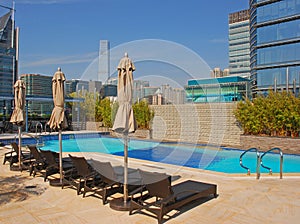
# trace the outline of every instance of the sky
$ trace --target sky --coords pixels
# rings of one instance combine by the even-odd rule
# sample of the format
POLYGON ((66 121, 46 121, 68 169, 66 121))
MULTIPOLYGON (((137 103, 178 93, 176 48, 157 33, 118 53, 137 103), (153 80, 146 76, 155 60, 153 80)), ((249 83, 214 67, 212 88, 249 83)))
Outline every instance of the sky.
MULTIPOLYGON (((97 70, 99 46, 99 40, 109 40, 111 51, 110 71, 112 78, 116 73, 117 63, 124 56, 124 52, 128 52, 129 56, 134 62, 136 66, 135 76, 143 80, 151 77, 152 81, 166 79, 162 82, 173 81, 182 85, 190 78, 202 78, 209 77, 209 70, 216 67, 223 69, 228 67, 228 14, 248 8, 248 0, 188 0, 182 1, 166 0, 42 0, 15 0, 15 16, 16 26, 20 28, 19 45, 19 74, 34 73, 52 76, 59 66, 65 74, 67 79, 98 79, 97 70)), ((12 7, 12 0, 1 0, 0 5, 12 7)), ((0 15, 6 13, 8 9, 0 8, 0 15)))

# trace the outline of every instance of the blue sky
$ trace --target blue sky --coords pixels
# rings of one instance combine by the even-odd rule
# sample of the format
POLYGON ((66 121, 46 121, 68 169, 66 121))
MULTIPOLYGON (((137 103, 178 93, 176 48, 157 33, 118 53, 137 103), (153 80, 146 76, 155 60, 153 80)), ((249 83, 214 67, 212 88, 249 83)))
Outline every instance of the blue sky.
MULTIPOLYGON (((128 44, 141 40, 160 40, 169 42, 192 51, 201 57, 210 68, 219 67, 223 69, 228 66, 228 14, 248 8, 248 0, 188 0, 184 1, 164 0, 129 0, 125 1, 115 0, 15 0, 15 12, 16 25, 20 28, 20 48, 19 69, 20 73, 36 73, 48 75, 53 75, 59 65, 68 79, 75 78, 81 78, 89 66, 98 55, 99 45, 99 39, 110 40, 111 49, 120 46, 125 46, 124 52, 128 44)), ((141 76, 146 67, 148 72, 150 66, 137 63, 137 73, 141 76)), ((12 6, 12 0, 2 0, 0 5, 12 6)), ((153 74, 160 75, 161 68, 152 71, 153 74)), ((1 15, 8 10, 0 9, 1 15)), ((129 52, 129 56, 134 59, 135 55, 129 52)), ((165 66, 165 69, 172 70, 170 66, 165 66)), ((164 52, 171 56, 172 52, 164 52)), ((111 63, 112 68, 117 65, 111 63)))

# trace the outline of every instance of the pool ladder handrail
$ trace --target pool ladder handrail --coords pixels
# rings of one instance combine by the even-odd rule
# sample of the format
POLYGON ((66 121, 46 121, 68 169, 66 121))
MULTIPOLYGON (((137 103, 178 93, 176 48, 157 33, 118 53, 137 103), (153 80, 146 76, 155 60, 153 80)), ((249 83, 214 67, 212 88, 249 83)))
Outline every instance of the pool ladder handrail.
POLYGON ((278 150, 280 155, 280 179, 282 179, 283 167, 283 153, 281 149, 277 147, 273 147, 275 148, 272 148, 269 150, 265 152, 261 155, 261 166, 264 168, 269 170, 269 175, 272 175, 272 170, 271 168, 266 166, 263 164, 263 160, 262 160, 265 155, 273 151, 278 150))
MULTIPOLYGON (((27 136, 35 139, 36 143, 36 146, 39 147, 44 145, 43 140, 41 135, 35 135, 25 132, 23 132, 22 131, 21 136, 27 136), (40 139, 42 142, 43 143, 40 143, 40 139)), ((17 134, 13 137, 15 138, 15 142, 17 142, 17 140, 18 134, 17 134)))
POLYGON ((43 130, 43 126, 41 122, 37 122, 39 123, 36 123, 35 132, 36 136, 38 131, 38 126, 40 126, 40 134, 42 134, 43 130))
MULTIPOLYGON (((47 131, 47 126, 49 126, 50 127, 50 126, 47 122, 44 127, 44 131, 46 135, 47 131)), ((50 128, 49 135, 51 132, 51 128, 50 128)))
POLYGON ((242 159, 245 154, 249 152, 255 151, 257 156, 256 174, 256 179, 259 179, 260 177, 260 166, 261 162, 260 161, 261 159, 260 154, 257 148, 249 148, 249 149, 243 152, 240 156, 240 166, 243 168, 247 170, 247 175, 250 175, 250 168, 247 167, 243 165, 242 159))

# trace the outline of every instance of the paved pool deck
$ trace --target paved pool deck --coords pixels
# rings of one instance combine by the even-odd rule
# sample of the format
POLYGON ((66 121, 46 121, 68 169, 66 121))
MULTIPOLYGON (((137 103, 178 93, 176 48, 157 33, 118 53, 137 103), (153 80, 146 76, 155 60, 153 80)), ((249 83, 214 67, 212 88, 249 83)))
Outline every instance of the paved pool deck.
MULTIPOLYGON (((299 223, 300 217, 300 175, 284 175, 282 180, 278 175, 262 175, 258 181, 254 175, 231 175, 175 166, 152 162, 129 159, 129 167, 158 172, 164 172, 177 177, 173 184, 190 179, 217 185, 218 197, 202 203, 193 203, 183 207, 179 210, 170 212, 165 218, 165 223, 175 224, 184 223, 251 223, 289 223, 299 223)), ((110 208, 109 204, 103 205, 100 199, 92 196, 84 197, 76 195, 76 191, 71 188, 50 187, 49 182, 44 182, 42 176, 30 177, 27 171, 10 171, 9 165, 2 165, 3 156, 7 149, 0 148, 0 219, 0 224, 12 224, 19 223, 26 224, 49 223, 53 224, 80 223, 86 224, 91 223, 123 223, 133 224, 158 223, 155 218, 142 214, 135 214, 130 216, 128 212, 115 211, 110 208)), ((123 158, 97 153, 73 154, 110 162, 115 166, 123 165, 123 158)), ((108 200, 122 196, 117 194, 108 200)))

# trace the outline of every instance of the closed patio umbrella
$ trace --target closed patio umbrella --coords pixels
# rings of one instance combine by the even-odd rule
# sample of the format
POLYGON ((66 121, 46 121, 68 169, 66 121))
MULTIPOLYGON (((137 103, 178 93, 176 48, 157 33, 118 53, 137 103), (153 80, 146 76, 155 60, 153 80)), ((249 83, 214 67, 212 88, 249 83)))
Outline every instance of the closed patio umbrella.
POLYGON ((63 72, 62 73, 60 68, 58 68, 58 69, 55 73, 52 79, 52 89, 54 106, 50 119, 48 123, 51 129, 58 130, 59 134, 59 160, 60 180, 60 184, 62 184, 62 129, 66 127, 66 122, 64 110, 64 102, 65 98, 64 93, 64 88, 65 76, 63 72))
POLYGON ((122 198, 113 200, 110 204, 110 207, 117 210, 122 210, 124 211, 129 210, 128 193, 127 185, 128 179, 127 174, 128 176, 128 134, 135 132, 137 127, 132 107, 133 78, 133 71, 135 71, 135 67, 133 63, 126 52, 125 55, 120 61, 118 67, 118 95, 117 100, 119 105, 112 130, 118 133, 123 134, 124 144, 124 196, 122 200, 122 198))
POLYGON ((19 158, 18 157, 19 164, 19 168, 21 171, 21 146, 22 148, 21 139, 21 130, 25 120, 24 117, 24 109, 25 103, 26 87, 24 81, 20 80, 17 80, 14 86, 14 104, 15 104, 13 112, 11 117, 10 122, 16 124, 18 127, 19 147, 19 154, 18 152, 19 158))

